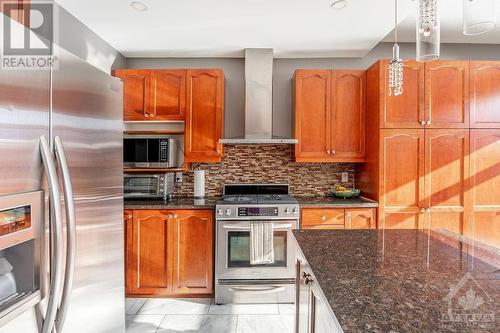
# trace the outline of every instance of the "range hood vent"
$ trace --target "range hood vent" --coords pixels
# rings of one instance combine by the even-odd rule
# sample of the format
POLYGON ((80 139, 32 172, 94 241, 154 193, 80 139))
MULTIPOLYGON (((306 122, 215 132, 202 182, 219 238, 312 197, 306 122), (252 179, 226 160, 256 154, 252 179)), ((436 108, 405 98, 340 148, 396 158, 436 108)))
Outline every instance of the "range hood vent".
POLYGON ((244 137, 232 138, 224 138, 219 141, 224 144, 298 144, 298 139, 277 137, 272 135, 273 109, 273 93, 272 89, 273 83, 273 49, 258 48, 260 49, 245 49, 245 133, 244 137))

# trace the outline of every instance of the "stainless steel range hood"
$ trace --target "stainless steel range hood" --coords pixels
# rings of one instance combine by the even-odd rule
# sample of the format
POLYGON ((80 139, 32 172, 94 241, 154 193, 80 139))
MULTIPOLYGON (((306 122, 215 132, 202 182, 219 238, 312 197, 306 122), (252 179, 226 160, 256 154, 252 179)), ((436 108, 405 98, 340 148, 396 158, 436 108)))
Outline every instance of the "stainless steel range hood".
POLYGON ((220 142, 224 144, 298 144, 298 139, 277 137, 272 135, 273 109, 273 94, 272 90, 273 82, 273 49, 245 49, 245 132, 244 137, 230 138, 221 139, 220 142))

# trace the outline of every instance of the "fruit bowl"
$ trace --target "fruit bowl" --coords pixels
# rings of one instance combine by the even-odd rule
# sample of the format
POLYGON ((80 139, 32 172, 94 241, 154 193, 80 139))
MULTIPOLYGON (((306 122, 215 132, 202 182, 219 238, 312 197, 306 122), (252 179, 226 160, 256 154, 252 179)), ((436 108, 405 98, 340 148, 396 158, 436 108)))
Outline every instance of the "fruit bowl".
POLYGON ((358 189, 347 189, 339 190, 335 189, 330 192, 331 197, 332 196, 346 198, 348 198, 355 197, 359 195, 361 191, 358 189))

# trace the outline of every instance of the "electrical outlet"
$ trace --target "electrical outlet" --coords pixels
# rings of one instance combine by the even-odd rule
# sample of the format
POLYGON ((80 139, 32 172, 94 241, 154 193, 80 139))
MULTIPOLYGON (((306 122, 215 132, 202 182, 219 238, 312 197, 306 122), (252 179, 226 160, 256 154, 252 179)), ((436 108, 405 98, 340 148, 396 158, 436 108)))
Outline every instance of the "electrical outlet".
POLYGON ((348 182, 349 178, 349 176, 348 172, 342 172, 341 175, 341 182, 344 183, 348 182))
POLYGON ((178 183, 182 183, 182 172, 176 172, 175 177, 176 182, 178 183))

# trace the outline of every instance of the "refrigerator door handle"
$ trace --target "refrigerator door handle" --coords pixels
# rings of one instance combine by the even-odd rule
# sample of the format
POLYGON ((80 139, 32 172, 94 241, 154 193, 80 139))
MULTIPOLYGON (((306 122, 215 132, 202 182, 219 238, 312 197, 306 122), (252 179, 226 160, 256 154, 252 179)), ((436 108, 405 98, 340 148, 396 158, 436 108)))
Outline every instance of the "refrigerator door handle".
POLYGON ((40 136, 40 150, 49 189, 49 197, 52 220, 49 227, 51 234, 51 238, 53 246, 52 269, 50 280, 50 287, 47 308, 43 324, 42 333, 51 333, 54 327, 55 319, 58 307, 58 298, 61 293, 63 278, 63 249, 62 222, 60 198, 60 194, 58 186, 58 182, 55 164, 53 159, 46 136, 40 136))
POLYGON ((66 225, 67 232, 66 259, 65 268, 63 289, 59 307, 55 320, 55 324, 57 332, 62 332, 62 330, 66 316, 71 295, 75 267, 76 247, 76 224, 73 189, 70 172, 62 142, 58 135, 54 139, 56 157, 62 174, 62 178, 65 201, 66 225))

